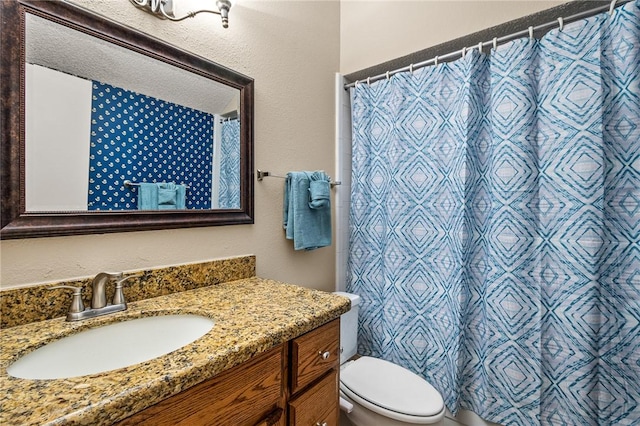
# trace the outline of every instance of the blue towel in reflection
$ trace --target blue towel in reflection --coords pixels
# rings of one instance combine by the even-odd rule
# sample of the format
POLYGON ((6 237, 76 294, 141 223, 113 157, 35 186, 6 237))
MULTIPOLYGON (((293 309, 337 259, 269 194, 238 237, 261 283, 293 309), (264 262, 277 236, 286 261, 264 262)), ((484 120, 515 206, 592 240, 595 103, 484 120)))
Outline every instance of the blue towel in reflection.
MULTIPOLYGON (((283 223, 287 239, 294 240, 294 250, 311 250, 331 245, 332 238, 330 201, 324 195, 324 191, 319 191, 322 193, 317 201, 323 205, 316 208, 311 208, 310 183, 316 180, 318 175, 314 176, 312 172, 289 172, 285 181, 283 213, 283 223)), ((321 177, 329 185, 329 179, 323 171, 321 177)))
POLYGON ((138 210, 158 210, 158 186, 154 183, 140 183, 138 191, 138 210))
POLYGON ((162 210, 185 209, 186 191, 185 185, 177 185, 174 183, 168 183, 163 182, 159 183, 141 183, 139 187, 138 200, 138 210, 162 210))

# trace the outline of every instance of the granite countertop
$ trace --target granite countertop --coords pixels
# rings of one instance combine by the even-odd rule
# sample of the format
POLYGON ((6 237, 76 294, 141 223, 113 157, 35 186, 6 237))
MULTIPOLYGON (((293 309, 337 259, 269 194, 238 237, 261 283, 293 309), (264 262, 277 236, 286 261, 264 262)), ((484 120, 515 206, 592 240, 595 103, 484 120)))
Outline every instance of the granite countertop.
POLYGON ((270 280, 254 277, 130 303, 127 311, 78 322, 68 322, 60 318, 3 329, 0 335, 0 425, 54 424, 59 425, 109 425, 270 349, 336 318, 349 309, 349 299, 328 293, 270 280), (67 379, 47 380, 31 380, 14 378, 7 374, 6 368, 19 357, 51 341, 89 328, 129 319, 165 314, 195 314, 208 317, 216 321, 213 329, 196 341, 171 353, 140 364, 103 373, 67 379))

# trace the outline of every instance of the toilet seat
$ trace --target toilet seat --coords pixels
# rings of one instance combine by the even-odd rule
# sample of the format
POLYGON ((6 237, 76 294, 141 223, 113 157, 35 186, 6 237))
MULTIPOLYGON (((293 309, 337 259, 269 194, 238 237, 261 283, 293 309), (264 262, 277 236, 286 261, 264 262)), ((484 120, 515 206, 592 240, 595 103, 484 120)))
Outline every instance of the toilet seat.
POLYGON ((444 415, 444 402, 440 394, 433 386, 416 374, 400 366, 384 360, 370 357, 362 357, 345 365, 341 370, 340 375, 341 389, 347 397, 352 399, 366 408, 385 417, 410 423, 426 423, 444 415))

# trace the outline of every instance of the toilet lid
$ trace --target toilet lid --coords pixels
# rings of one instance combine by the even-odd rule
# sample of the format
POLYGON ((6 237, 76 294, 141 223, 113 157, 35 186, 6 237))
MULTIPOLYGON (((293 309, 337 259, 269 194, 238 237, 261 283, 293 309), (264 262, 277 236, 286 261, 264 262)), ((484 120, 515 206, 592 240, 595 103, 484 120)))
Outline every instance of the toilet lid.
POLYGON ((427 417, 436 415, 442 412, 444 408, 444 402, 441 395, 432 385, 416 374, 400 366, 384 360, 370 357, 361 357, 341 370, 340 375, 341 386, 347 395, 351 394, 373 404, 372 410, 384 414, 374 408, 377 407, 397 413, 412 416, 427 417))

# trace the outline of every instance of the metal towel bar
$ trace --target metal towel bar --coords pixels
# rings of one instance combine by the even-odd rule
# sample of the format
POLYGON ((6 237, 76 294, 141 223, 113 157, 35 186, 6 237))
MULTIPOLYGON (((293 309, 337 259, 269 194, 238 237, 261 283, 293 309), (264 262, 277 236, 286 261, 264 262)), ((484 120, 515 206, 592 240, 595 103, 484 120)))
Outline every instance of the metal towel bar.
MULTIPOLYGON (((276 175, 271 173, 267 171, 263 171, 259 169, 257 169, 257 179, 258 181, 262 181, 264 177, 274 177, 279 178, 286 179, 286 176, 276 175)), ((341 181, 330 181, 331 188, 332 187, 340 185, 341 185, 341 181)))
MULTIPOLYGON (((124 180, 123 183, 124 186, 128 188, 134 186, 138 186, 141 184, 137 182, 133 182, 129 180, 124 180)), ((185 186, 185 188, 189 188, 189 186, 187 185, 181 184, 185 186)))

